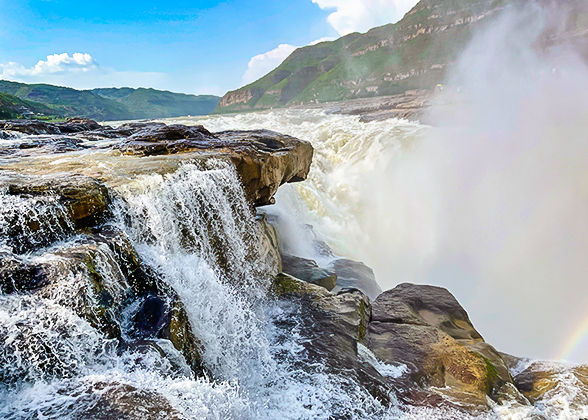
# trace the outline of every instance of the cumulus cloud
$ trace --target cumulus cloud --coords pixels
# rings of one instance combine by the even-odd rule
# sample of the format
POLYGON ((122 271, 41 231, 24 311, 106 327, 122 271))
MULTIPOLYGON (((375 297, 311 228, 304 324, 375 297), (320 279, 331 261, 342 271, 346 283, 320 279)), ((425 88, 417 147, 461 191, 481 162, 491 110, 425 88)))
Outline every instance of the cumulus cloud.
POLYGON ((80 89, 89 89, 99 87, 118 87, 122 86, 137 87, 155 87, 164 88, 169 79, 165 73, 151 72, 120 71, 107 67, 102 67, 89 53, 75 53, 70 56, 68 53, 48 55, 45 60, 39 60, 33 67, 27 67, 19 63, 11 62, 0 64, 0 79, 29 83, 48 83, 80 89))
POLYGON ((417 2, 417 0, 312 0, 312 2, 318 5, 321 9, 328 10, 335 10, 328 16, 327 20, 340 35, 345 35, 354 32, 364 32, 373 27, 395 22, 402 18, 417 2))
MULTIPOLYGON (((248 64, 248 68, 242 78, 244 84, 248 84, 262 77, 277 67, 295 50, 300 47, 287 44, 280 44, 279 46, 272 50, 262 54, 259 54, 251 58, 248 64)), ((307 45, 315 45, 319 43, 333 40, 335 38, 329 37, 323 37, 312 42, 307 45)))
POLYGON ((5 64, 0 64, 3 77, 26 77, 50 74, 62 74, 68 72, 86 72, 97 69, 99 67, 98 63, 94 60, 90 54, 84 53, 75 53, 71 56, 67 53, 55 54, 47 56, 47 60, 40 60, 34 67, 27 68, 20 64, 12 62, 5 64))

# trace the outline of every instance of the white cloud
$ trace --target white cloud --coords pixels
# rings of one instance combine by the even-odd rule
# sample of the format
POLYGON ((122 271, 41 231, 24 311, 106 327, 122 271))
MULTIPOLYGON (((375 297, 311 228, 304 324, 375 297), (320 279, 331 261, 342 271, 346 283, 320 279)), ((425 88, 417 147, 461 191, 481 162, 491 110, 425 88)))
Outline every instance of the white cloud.
POLYGON ((328 17, 327 20, 340 35, 345 35, 354 32, 364 32, 373 27, 395 22, 402 18, 417 2, 417 0, 312 0, 312 2, 318 5, 321 9, 330 10, 335 9, 328 17))
POLYGON ((68 53, 48 55, 45 61, 40 59, 33 67, 26 67, 19 63, 11 62, 0 64, 0 79, 8 80, 26 83, 45 83, 81 89, 89 89, 99 87, 158 87, 165 90, 165 83, 169 82, 167 74, 156 72, 118 71, 108 67, 102 67, 89 53, 75 53, 70 56, 68 53))
POLYGON ((281 44, 276 48, 263 54, 259 54, 251 58, 248 64, 248 68, 244 74, 242 79, 244 84, 248 84, 258 79, 268 73, 279 65, 298 47, 287 44, 281 44))
POLYGON ((34 67, 27 68, 20 64, 12 62, 5 64, 0 64, 2 77, 23 77, 40 76, 50 74, 58 74, 82 72, 86 72, 100 68, 98 64, 89 54, 75 53, 71 56, 67 53, 55 54, 47 56, 46 61, 40 60, 34 67))
MULTIPOLYGON (((244 84, 248 84, 262 77, 277 67, 295 50, 299 47, 288 44, 281 44, 276 48, 263 54, 259 54, 251 58, 248 64, 248 68, 242 78, 244 84)), ((335 38, 329 37, 323 37, 312 42, 307 45, 315 45, 319 43, 333 40, 335 38)))

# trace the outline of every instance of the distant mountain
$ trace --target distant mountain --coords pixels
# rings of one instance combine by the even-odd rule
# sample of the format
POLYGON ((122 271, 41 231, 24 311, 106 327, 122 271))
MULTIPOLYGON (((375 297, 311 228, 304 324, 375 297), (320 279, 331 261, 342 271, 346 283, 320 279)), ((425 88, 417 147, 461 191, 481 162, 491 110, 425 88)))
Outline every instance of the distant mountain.
POLYGON ((190 115, 205 115, 211 113, 215 108, 221 97, 210 95, 194 95, 177 93, 141 88, 137 89, 127 88, 102 88, 100 89, 93 89, 92 93, 119 103, 125 106, 134 116, 134 118, 159 118, 176 117, 190 115))
MULTIPOLYGON (((523 3, 528 0, 422 0, 397 23, 374 28, 364 34, 353 33, 331 42, 325 42, 297 49, 278 67, 257 81, 224 95, 214 113, 224 113, 260 110, 309 103, 318 103, 375 96, 399 94, 412 89, 430 89, 443 80, 448 68, 453 64, 475 31, 494 19, 503 10, 516 3, 523 3)), ((573 10, 564 26, 563 31, 567 36, 581 38, 586 52, 588 43, 588 9, 586 0, 557 0, 558 3, 573 10)), ((536 0, 545 3, 550 1, 536 0)))
POLYGON ((188 115, 202 115, 210 113, 219 101, 219 97, 208 95, 189 95, 149 89, 116 88, 88 90, 81 90, 44 84, 27 84, 0 80, 0 92, 12 95, 22 100, 45 106, 46 115, 52 114, 65 117, 76 116, 81 116, 103 121, 112 120, 144 119, 174 117, 188 115))

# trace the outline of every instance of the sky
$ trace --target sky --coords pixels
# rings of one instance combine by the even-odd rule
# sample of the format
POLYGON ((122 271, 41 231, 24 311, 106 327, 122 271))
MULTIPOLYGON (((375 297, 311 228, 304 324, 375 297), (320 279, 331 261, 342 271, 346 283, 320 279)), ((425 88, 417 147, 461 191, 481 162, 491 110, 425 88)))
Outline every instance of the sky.
POLYGON ((364 32, 375 26, 397 22, 418 0, 251 0, 205 1, 107 0, 97 2, 66 0, 0 0, 0 79, 31 83, 47 83, 82 89, 101 87, 148 87, 187 93, 220 95, 256 80, 277 66, 298 47, 336 38, 352 32, 364 32))

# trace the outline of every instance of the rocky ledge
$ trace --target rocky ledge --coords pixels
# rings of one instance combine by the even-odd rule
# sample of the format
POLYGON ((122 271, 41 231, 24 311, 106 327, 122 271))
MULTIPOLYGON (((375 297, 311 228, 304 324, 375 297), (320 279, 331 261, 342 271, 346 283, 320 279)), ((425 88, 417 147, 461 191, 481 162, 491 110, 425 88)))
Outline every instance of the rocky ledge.
POLYGON ((115 128, 100 125, 89 119, 72 118, 63 123, 52 124, 34 120, 0 121, 0 138, 13 140, 12 145, 8 142, 0 146, 0 157, 20 159, 41 154, 55 154, 95 148, 117 151, 124 155, 136 156, 138 159, 148 157, 180 154, 188 158, 218 158, 232 161, 242 181, 246 195, 253 205, 260 206, 271 204, 279 186, 285 183, 301 181, 307 178, 312 160, 313 149, 310 143, 293 137, 266 130, 210 132, 201 126, 167 125, 163 123, 128 123, 115 128), (104 144, 99 140, 108 140, 108 144, 104 144))

